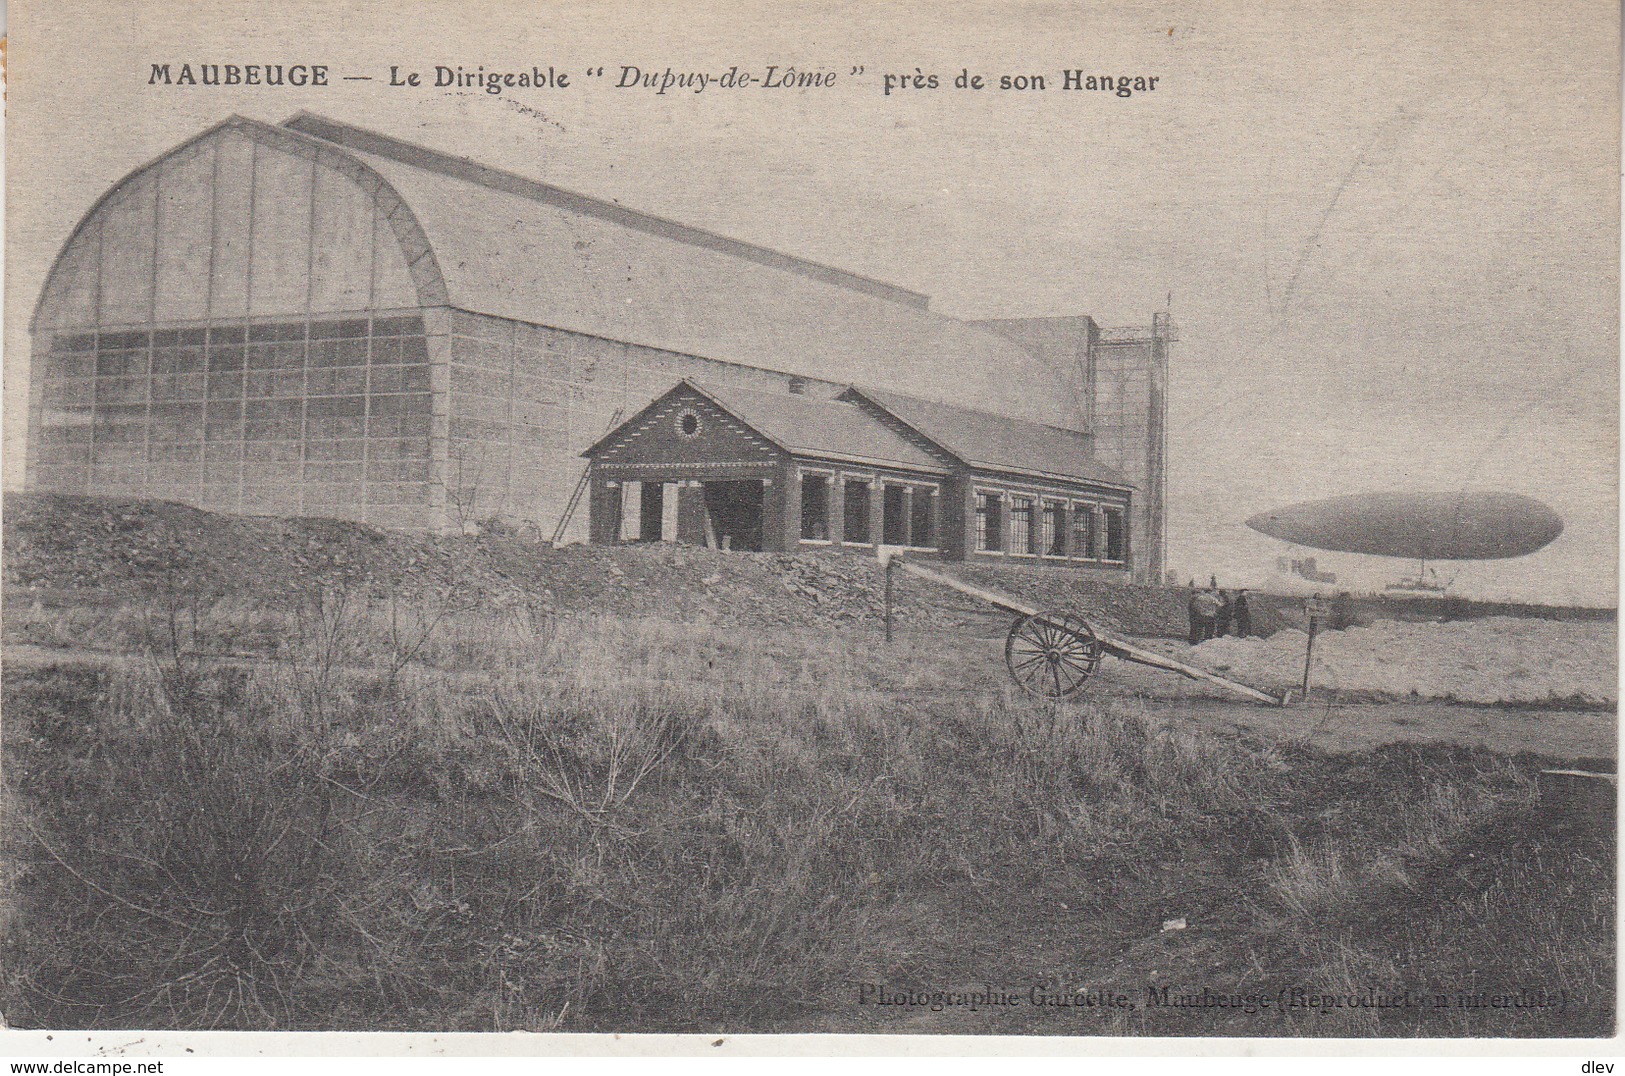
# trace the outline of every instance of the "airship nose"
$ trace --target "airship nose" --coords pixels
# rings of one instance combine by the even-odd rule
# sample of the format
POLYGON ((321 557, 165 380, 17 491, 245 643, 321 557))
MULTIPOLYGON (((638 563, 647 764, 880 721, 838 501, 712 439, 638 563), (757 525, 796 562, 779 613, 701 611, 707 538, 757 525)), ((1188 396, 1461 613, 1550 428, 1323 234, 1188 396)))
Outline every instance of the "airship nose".
POLYGON ((1549 512, 1548 518, 1542 521, 1538 528, 1541 546, 1551 543, 1561 536, 1564 531, 1564 521, 1554 512, 1549 512))
POLYGON ((1265 512, 1254 515, 1245 521, 1247 527, 1261 533, 1272 534, 1279 519, 1278 514, 1271 512, 1265 512))

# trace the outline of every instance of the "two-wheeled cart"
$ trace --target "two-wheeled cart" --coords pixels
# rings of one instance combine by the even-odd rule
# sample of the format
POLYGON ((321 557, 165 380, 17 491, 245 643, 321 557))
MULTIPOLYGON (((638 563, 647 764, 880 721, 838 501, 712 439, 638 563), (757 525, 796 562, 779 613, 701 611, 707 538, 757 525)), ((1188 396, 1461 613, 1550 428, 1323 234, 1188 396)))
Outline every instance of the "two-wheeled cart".
POLYGON ((913 563, 895 553, 886 558, 888 572, 897 567, 912 575, 949 588, 1015 615, 1016 619, 1006 634, 1005 661, 1013 680, 1027 693, 1043 698, 1060 699, 1074 696, 1086 686, 1106 656, 1172 672, 1190 679, 1209 683, 1269 705, 1285 705, 1287 700, 1134 645, 1097 628, 1078 614, 1040 610, 1003 594, 963 582, 951 576, 913 563))

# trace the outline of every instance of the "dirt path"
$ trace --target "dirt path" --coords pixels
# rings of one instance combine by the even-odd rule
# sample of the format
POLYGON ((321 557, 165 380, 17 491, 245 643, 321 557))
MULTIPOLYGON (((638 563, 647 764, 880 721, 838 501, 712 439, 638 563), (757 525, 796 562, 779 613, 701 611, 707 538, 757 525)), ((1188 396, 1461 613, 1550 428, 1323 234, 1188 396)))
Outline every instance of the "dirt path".
MULTIPOLYGON (((1323 750, 1339 752, 1359 751, 1394 742, 1452 743, 1509 753, 1527 752, 1561 759, 1616 758, 1618 754, 1618 716, 1616 710, 1541 707, 1536 705, 1492 706, 1433 700, 1330 701, 1322 694, 1309 704, 1282 708, 1253 703, 1219 689, 1163 671, 1118 660, 1106 660, 1080 698, 1133 697, 1143 700, 1149 710, 1209 727, 1239 728, 1271 739, 1304 741, 1323 750)), ((1003 625, 990 619, 975 636, 961 638, 962 667, 1004 674, 1003 625)), ((1179 656, 1179 644, 1162 643, 1171 655, 1179 656)))

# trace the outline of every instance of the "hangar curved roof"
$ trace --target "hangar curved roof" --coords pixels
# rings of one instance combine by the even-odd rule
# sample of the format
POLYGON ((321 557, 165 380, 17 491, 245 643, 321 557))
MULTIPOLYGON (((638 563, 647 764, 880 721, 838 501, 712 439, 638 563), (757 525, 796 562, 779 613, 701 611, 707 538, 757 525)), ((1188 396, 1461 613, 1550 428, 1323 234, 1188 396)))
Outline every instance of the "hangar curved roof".
POLYGON ((871 384, 1068 426, 1083 425, 1077 391, 1039 357, 1004 336, 931 311, 924 295, 630 210, 355 127, 301 112, 283 126, 342 147, 383 179, 412 208, 444 275, 450 306, 677 352, 841 382, 871 384))
POLYGON ((251 316, 297 316, 319 311, 447 305, 446 287, 434 254, 412 210, 381 176, 344 148, 288 128, 234 116, 207 129, 126 175, 98 199, 60 248, 35 307, 30 330, 184 322, 251 316))
POLYGON ((235 116, 172 149, 119 182, 85 215, 57 258, 35 311, 36 328, 282 314, 383 305, 446 306, 655 348, 846 384, 856 383, 1063 426, 1083 428, 1082 389, 1032 351, 1004 335, 931 311, 925 295, 632 210, 303 112, 279 126, 235 116), (256 187, 276 196, 253 201, 256 187))

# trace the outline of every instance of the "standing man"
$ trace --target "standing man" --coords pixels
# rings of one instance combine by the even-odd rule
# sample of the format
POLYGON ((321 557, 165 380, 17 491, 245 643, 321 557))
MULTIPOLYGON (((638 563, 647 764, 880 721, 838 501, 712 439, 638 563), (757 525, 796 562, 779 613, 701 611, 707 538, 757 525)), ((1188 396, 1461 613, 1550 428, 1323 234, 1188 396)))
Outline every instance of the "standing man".
POLYGON ((1251 634, 1251 627, 1250 610, 1245 589, 1239 589, 1232 606, 1232 622, 1234 633, 1237 637, 1246 638, 1251 634))
POLYGON ((1192 598, 1193 613, 1192 618, 1192 629, 1193 645, 1214 637, 1214 633, 1219 604, 1218 596, 1211 589, 1198 592, 1192 598))
POLYGON ((1222 638, 1230 632, 1233 610, 1232 602, 1227 590, 1219 590, 1218 595, 1218 607, 1216 616, 1214 636, 1222 638))

